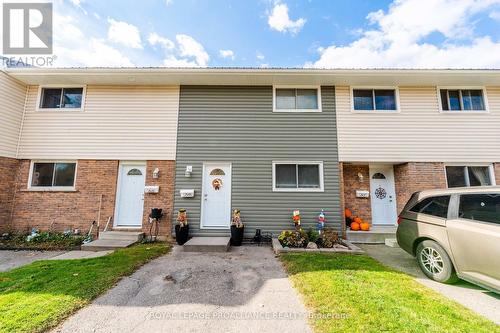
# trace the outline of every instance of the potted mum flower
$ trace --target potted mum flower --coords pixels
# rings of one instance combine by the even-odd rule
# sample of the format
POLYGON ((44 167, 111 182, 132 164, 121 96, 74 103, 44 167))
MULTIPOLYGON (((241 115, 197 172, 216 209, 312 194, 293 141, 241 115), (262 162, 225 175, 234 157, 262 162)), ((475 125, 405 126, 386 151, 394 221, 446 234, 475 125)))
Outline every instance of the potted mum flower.
POLYGON ((241 246, 242 244, 244 232, 244 226, 241 220, 240 214, 240 210, 236 209, 234 211, 233 209, 233 214, 231 226, 231 237, 230 242, 232 246, 241 246))
POLYGON ((178 245, 182 245, 187 242, 188 238, 189 228, 186 209, 179 209, 177 217, 177 224, 175 227, 176 241, 178 245))

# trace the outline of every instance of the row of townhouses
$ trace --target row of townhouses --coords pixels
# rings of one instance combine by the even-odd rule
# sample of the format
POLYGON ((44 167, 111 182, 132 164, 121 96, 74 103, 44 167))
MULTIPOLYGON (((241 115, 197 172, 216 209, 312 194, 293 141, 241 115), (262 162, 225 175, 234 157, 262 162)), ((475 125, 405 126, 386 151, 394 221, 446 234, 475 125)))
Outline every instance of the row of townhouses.
POLYGON ((88 230, 91 222, 100 219, 101 227, 110 216, 113 229, 147 230, 150 208, 162 208, 166 214, 161 223, 161 236, 169 237, 178 208, 187 209, 191 235, 228 235, 232 209, 240 209, 247 237, 258 229, 275 234, 291 227, 292 210, 299 209, 304 227, 314 226, 318 212, 324 210, 329 226, 345 232, 343 213, 345 206, 373 225, 395 225, 399 212, 413 192, 433 188, 500 184, 500 70, 348 70, 258 69, 77 68, 65 69, 11 68, 0 73, 0 229, 26 232, 32 228, 63 230, 72 229, 88 230))

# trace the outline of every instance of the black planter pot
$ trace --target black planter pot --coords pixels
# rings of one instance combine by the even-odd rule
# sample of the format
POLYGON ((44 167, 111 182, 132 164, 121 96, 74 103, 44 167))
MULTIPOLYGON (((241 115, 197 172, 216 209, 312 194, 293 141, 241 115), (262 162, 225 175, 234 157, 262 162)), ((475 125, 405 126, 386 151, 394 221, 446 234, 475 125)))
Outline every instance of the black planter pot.
POLYGON ((231 228, 231 235, 230 244, 233 246, 241 246, 242 244, 244 232, 244 226, 240 228, 238 228, 234 225, 232 225, 231 228))
POLYGON ((175 225, 175 227, 176 241, 178 245, 182 245, 187 242, 188 238, 189 230, 189 225, 182 227, 179 225, 175 225))

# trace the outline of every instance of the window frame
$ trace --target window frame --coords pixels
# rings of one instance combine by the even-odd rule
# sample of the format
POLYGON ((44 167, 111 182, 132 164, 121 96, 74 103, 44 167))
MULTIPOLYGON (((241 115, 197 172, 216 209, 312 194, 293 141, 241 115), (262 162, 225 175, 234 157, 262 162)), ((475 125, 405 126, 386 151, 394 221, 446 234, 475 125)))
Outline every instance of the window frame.
MULTIPOLYGON (((289 160, 285 161, 281 161, 272 161, 272 191, 275 192, 324 192, 324 178, 323 165, 323 161, 303 161, 305 160, 297 161, 291 161, 289 160), (280 164, 297 165, 318 165, 319 169, 319 188, 276 188, 276 165, 282 165, 280 164)), ((298 177, 297 180, 298 183, 298 177)))
MULTIPOLYGON (((39 85, 38 88, 37 98, 36 111, 39 112, 67 112, 65 111, 79 112, 84 111, 85 105, 87 85, 54 85, 39 85), (68 107, 60 108, 45 108, 41 107, 42 97, 43 99, 42 93, 44 88, 49 89, 63 89, 76 88, 74 89, 81 88, 82 90, 82 98, 80 108, 66 108, 68 107)), ((62 100, 62 94, 61 97, 62 100)))
MULTIPOLYGON (((443 114, 473 114, 490 113, 489 105, 487 95, 487 91, 485 86, 437 86, 436 90, 438 101, 439 112, 443 114), (462 90, 481 90, 483 97, 483 101, 485 109, 483 110, 463 110, 462 90), (457 90, 459 91, 461 110, 443 110, 442 100, 441 95, 441 90, 457 90)), ((447 94, 448 102, 449 106, 449 94, 447 94)))
POLYGON ((311 112, 322 112, 321 85, 273 85, 273 112, 279 113, 282 112, 294 113, 311 112), (315 89, 317 92, 317 100, 318 108, 314 109, 278 109, 276 106, 277 102, 276 89, 315 89))
MULTIPOLYGON (((76 183, 78 168, 78 160, 31 160, 30 165, 27 190, 32 191, 47 191, 72 192, 76 191, 76 183), (72 186, 32 186, 32 181, 34 166, 37 163, 75 163, 75 168, 74 177, 72 186)), ((53 172, 55 173, 55 167, 53 172)), ((53 176, 54 178, 54 173, 53 176)))
POLYGON ((361 113, 374 114, 372 113, 381 114, 392 114, 401 112, 400 100, 399 87, 397 86, 350 86, 350 93, 351 113, 361 113), (396 110, 384 110, 376 109, 375 96, 373 92, 372 93, 373 102, 374 108, 373 110, 356 110, 354 107, 354 90, 394 90, 395 94, 395 100, 396 110))
MULTIPOLYGON (((448 163, 444 164, 444 174, 447 188, 451 189, 458 188, 456 187, 449 187, 446 168, 449 167, 488 167, 491 184, 491 185, 488 186, 496 186, 495 170, 494 165, 493 163, 448 163)), ((465 175, 466 185, 465 187, 470 188, 479 187, 477 186, 471 186, 470 183, 468 169, 465 175)))

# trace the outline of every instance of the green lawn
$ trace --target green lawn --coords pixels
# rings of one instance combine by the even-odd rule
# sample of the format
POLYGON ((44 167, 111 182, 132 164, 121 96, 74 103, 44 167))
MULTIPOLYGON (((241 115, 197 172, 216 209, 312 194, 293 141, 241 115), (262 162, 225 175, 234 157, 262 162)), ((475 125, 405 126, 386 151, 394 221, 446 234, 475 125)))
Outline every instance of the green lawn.
POLYGON ((487 332, 500 332, 500 327, 420 284, 408 275, 388 268, 368 256, 360 255, 297 253, 290 253, 280 256, 294 285, 302 294, 308 308, 316 314, 330 314, 330 318, 314 319, 312 323, 316 332, 487 332))
POLYGON ((155 244, 144 244, 118 250, 107 256, 92 259, 49 261, 40 261, 0 274, 0 332, 40 332, 56 325, 76 310, 82 307, 111 287, 122 277, 130 274, 139 267, 154 258, 168 252, 169 248, 164 242, 155 244))

